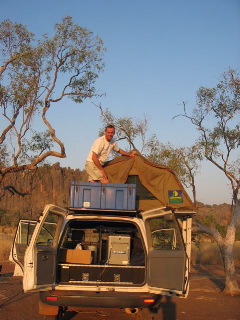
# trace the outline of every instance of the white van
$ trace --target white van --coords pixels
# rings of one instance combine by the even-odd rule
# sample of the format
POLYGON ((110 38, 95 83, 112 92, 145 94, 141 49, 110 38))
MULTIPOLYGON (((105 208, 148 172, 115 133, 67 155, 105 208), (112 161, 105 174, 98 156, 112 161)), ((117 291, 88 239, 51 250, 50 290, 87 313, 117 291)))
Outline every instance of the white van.
POLYGON ((24 220, 20 221, 12 250, 12 259, 23 269, 23 284, 24 292, 39 291, 39 313, 57 319, 70 307, 72 311, 76 307, 122 308, 132 313, 149 309, 149 319, 154 319, 154 313, 160 308, 163 295, 171 296, 186 297, 188 293, 190 264, 192 212, 186 212, 165 207, 158 208, 141 212, 136 210, 111 210, 84 208, 65 208, 50 204, 45 207, 38 221, 24 220))

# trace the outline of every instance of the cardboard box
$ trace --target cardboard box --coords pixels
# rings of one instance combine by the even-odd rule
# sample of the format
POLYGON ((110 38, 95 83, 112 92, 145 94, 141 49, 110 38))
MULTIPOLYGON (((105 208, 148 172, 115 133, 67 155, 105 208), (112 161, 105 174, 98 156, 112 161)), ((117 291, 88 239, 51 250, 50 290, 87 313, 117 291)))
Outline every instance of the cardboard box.
POLYGON ((59 256, 59 262, 69 263, 86 264, 91 264, 92 260, 92 252, 89 250, 68 249, 60 249, 59 256))

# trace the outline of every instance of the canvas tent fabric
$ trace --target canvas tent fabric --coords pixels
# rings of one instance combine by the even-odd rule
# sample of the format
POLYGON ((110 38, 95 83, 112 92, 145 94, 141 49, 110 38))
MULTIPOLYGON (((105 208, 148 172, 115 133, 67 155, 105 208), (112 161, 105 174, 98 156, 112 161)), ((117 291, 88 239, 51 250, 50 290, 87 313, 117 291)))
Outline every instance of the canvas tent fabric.
POLYGON ((131 177, 136 177, 142 186, 152 195, 151 199, 148 197, 139 197, 138 191, 138 185, 137 188, 137 208, 140 210, 147 210, 159 207, 171 207, 174 209, 182 209, 193 210, 193 203, 175 174, 171 169, 165 166, 153 163, 144 158, 138 151, 134 157, 119 156, 105 164, 105 169, 110 183, 120 183, 124 184, 128 182, 131 177))

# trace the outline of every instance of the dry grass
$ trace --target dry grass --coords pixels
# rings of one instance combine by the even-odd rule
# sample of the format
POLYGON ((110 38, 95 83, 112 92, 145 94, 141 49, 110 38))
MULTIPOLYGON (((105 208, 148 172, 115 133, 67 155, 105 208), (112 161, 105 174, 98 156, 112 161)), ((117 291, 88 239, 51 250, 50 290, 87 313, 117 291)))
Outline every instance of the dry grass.
MULTIPOLYGON (((202 242, 198 248, 195 243, 192 243, 192 254, 191 261, 193 265, 199 264, 206 265, 217 265, 222 264, 222 260, 218 246, 214 243, 206 242, 202 242)), ((11 247, 12 247, 12 243, 14 235, 14 229, 5 229, 0 231, 0 261, 4 261, 8 260, 11 247)), ((240 241, 235 242, 234 253, 236 266, 240 266, 240 241)))
MULTIPOLYGON (((218 247, 216 243, 207 242, 203 242, 198 246, 197 247, 195 243, 192 243, 192 256, 191 258, 192 264, 213 265, 217 265, 222 264, 222 259, 219 248, 218 247)), ((240 266, 240 241, 236 241, 234 248, 234 254, 235 262, 236 266, 240 266)))

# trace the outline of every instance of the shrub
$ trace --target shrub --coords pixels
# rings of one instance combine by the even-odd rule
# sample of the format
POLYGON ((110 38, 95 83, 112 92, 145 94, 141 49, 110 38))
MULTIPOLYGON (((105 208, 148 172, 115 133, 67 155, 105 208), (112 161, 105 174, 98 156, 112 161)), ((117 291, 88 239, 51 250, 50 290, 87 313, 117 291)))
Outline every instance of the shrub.
POLYGON ((20 216, 20 212, 18 211, 14 212, 12 215, 8 213, 4 210, 0 210, 0 225, 2 226, 9 227, 13 227, 13 228, 17 226, 18 224, 19 219, 21 218, 20 216))
POLYGON ((5 214, 5 210, 1 209, 0 210, 0 225, 2 225, 2 219, 5 214))
POLYGON ((12 219, 11 216, 4 212, 4 213, 1 217, 1 222, 0 222, 2 226, 8 226, 10 227, 12 223, 12 219))
POLYGON ((3 240, 1 241, 0 252, 0 261, 5 261, 9 259, 9 256, 12 245, 12 240, 3 240))
POLYGON ((14 212, 12 216, 12 220, 11 225, 12 227, 16 227, 17 226, 20 219, 21 219, 20 212, 14 212))

